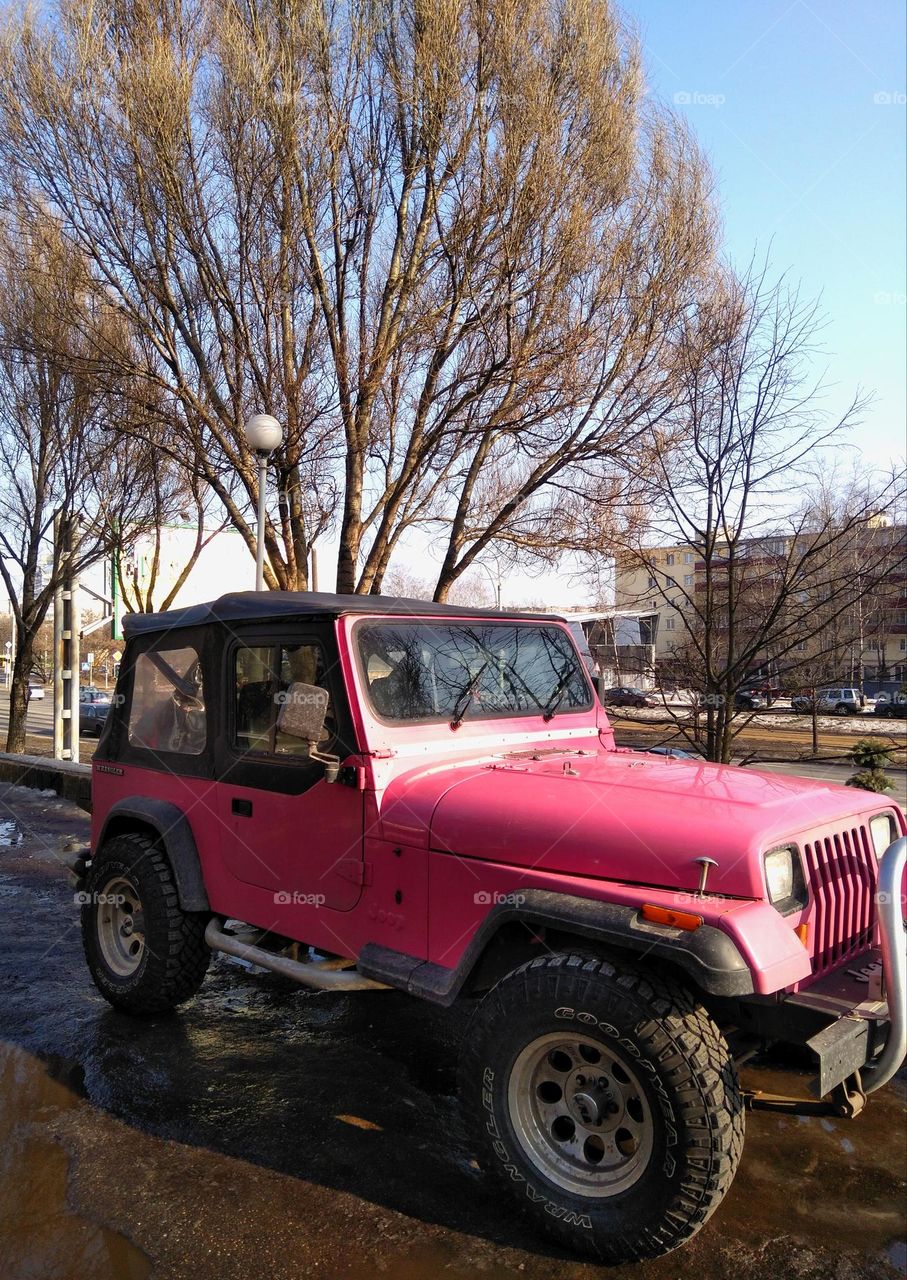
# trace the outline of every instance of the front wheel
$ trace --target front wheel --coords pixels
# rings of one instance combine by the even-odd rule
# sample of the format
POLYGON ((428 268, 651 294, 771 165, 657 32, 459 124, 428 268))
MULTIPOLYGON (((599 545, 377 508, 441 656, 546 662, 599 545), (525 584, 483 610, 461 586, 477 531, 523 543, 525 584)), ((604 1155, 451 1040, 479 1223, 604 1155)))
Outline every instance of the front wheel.
POLYGON ((573 954, 557 954, 536 959, 506 977, 485 999, 475 1015, 462 1062, 461 1094, 482 1165, 519 1200, 538 1226, 567 1246, 613 1265, 663 1255, 692 1237, 715 1210, 732 1182, 743 1146, 744 1115, 735 1065, 723 1036, 702 1006, 678 984, 645 974, 628 964, 618 969, 606 961, 573 954))
POLYGON ((206 974, 211 954, 204 938, 208 915, 185 912, 181 909, 170 865, 162 849, 150 835, 136 833, 116 836, 105 843, 93 860, 80 895, 83 945, 90 972, 101 994, 118 1009, 141 1016, 168 1012, 196 993, 206 974))

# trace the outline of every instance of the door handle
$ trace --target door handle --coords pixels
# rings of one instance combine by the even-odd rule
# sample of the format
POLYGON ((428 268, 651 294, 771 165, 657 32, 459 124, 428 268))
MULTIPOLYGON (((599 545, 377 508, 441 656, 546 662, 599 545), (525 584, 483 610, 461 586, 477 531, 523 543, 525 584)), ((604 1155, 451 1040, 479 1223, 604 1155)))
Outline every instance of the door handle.
POLYGON ((253 804, 251 800, 234 797, 231 804, 232 813, 239 816, 251 817, 253 813, 253 804))

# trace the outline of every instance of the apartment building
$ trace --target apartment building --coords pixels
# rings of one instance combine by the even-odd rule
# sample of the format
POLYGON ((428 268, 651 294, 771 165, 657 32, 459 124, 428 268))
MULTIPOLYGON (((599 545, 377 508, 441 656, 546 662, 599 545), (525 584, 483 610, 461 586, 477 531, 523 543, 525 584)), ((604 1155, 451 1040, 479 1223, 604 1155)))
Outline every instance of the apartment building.
POLYGON ((691 613, 690 600, 695 599, 696 581, 704 566, 699 553, 688 546, 676 545, 650 549, 646 565, 618 561, 616 566, 615 603, 618 610, 636 611, 656 616, 657 624, 652 629, 655 661, 669 657, 683 640, 684 630, 681 615, 691 613))
MULTIPOLYGON (((799 666, 807 668, 813 658, 823 680, 838 679, 852 683, 900 684, 907 680, 907 527, 874 520, 856 532, 839 559, 825 562, 813 588, 796 593, 791 607, 799 607, 808 623, 791 651, 776 661, 766 653, 752 675, 776 679, 799 666), (828 621, 817 630, 814 622, 831 593, 835 597, 828 621), (828 587, 829 574, 837 577, 832 593, 828 587)), ((701 551, 685 544, 648 548, 644 556, 616 562, 615 607, 657 614, 657 624, 651 627, 656 667, 667 668, 681 653, 688 639, 685 617, 694 627, 706 601, 705 562, 701 551)), ((735 554, 738 594, 743 602, 743 627, 748 613, 755 618, 777 597, 777 581, 797 548, 790 537, 750 539, 739 545, 735 554)), ((712 559, 712 574, 725 571, 720 554, 712 559)), ((719 618, 715 635, 722 634, 719 618)))

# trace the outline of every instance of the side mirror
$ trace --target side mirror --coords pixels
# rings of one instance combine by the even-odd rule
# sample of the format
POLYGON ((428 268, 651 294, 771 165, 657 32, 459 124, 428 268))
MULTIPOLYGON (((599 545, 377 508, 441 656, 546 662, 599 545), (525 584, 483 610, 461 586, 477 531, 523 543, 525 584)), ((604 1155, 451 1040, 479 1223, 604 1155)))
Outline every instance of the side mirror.
POLYGON ((280 705, 277 720, 277 728, 281 732, 308 742, 311 748, 315 748, 323 735, 329 696, 326 690, 320 687, 302 682, 292 682, 285 692, 277 695, 280 705))
POLYGON ((310 758, 317 760, 325 765, 325 782, 330 783, 336 782, 339 774, 340 759, 335 755, 318 751, 318 743, 322 740, 329 701, 328 690, 303 682, 292 682, 284 693, 277 695, 281 702, 277 720, 277 728, 281 732, 300 739, 308 744, 310 758))

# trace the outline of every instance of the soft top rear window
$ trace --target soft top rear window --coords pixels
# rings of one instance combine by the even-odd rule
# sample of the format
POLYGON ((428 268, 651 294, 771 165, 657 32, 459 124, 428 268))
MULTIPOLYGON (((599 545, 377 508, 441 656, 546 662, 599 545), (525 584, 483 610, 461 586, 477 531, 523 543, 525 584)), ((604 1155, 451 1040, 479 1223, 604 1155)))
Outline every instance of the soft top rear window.
POLYGON ((354 634, 368 699, 374 712, 382 719, 391 722, 475 720, 497 716, 534 716, 589 710, 594 702, 582 663, 567 633, 560 627, 526 623, 498 622, 357 622, 354 634))
POLYGON ((197 755, 205 750, 207 731, 201 665, 197 649, 188 646, 177 648, 153 649, 139 655, 135 665, 132 696, 128 726, 128 737, 131 745, 151 751, 197 755))

